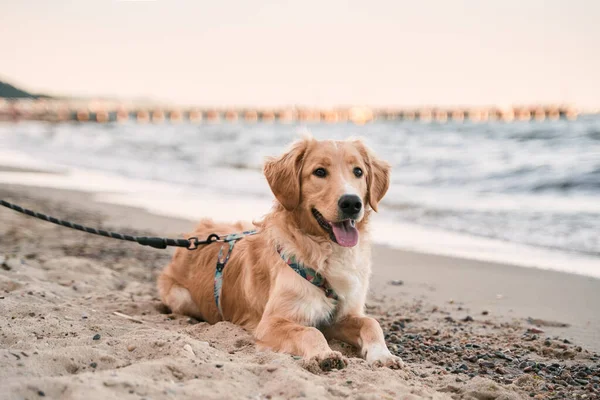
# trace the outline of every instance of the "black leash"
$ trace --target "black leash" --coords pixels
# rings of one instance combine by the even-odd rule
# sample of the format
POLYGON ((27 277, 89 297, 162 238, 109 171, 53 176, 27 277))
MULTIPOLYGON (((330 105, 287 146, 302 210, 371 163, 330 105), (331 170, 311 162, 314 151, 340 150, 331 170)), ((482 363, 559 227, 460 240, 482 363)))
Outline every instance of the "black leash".
POLYGON ((197 249, 199 245, 209 244, 221 240, 219 236, 213 233, 208 236, 206 240, 200 240, 196 237, 192 237, 188 239, 175 239, 155 237, 140 237, 122 234, 88 227, 51 217, 19 206, 8 202, 4 200, 0 200, 0 205, 4 206, 18 212, 62 226, 97 235, 120 240, 135 242, 139 244, 159 249, 164 249, 169 246, 184 247, 189 250, 193 250, 197 249))

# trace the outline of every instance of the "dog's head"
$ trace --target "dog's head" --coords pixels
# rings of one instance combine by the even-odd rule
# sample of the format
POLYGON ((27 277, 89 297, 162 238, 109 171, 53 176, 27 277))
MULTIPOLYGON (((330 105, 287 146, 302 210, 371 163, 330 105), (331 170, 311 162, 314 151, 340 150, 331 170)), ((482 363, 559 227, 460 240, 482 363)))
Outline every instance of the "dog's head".
POLYGON ((294 143, 289 151, 277 158, 268 159, 264 167, 264 173, 274 195, 286 211, 294 214, 295 220, 302 228, 315 235, 325 235, 341 246, 352 247, 358 242, 359 233, 357 226, 363 219, 368 206, 377 212, 378 204, 389 188, 389 164, 379 159, 359 140, 335 141, 318 141, 312 138, 305 138, 294 143))

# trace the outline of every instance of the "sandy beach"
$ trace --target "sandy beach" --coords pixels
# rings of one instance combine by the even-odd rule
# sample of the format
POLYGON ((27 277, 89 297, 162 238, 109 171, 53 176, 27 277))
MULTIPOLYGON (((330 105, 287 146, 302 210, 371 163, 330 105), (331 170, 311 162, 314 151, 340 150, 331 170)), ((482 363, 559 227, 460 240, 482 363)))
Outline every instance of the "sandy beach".
POLYGON ((600 1, 378 1, 276 1, 228 2, 123 0, 115 1, 0 1, 0 400, 324 399, 341 400, 600 400, 600 51, 600 1), (180 246, 159 249, 141 244, 180 246))
MULTIPOLYGON (((406 361, 404 370, 372 369, 347 346, 337 342, 331 345, 351 358, 345 370, 318 374, 290 355, 256 351, 250 334, 227 322, 212 326, 183 316, 168 314, 156 296, 155 277, 170 258, 171 250, 157 250, 63 228, 1 208, 0 213, 0 373, 1 398, 221 398, 343 398, 438 399, 599 398, 600 389, 600 325, 600 279, 514 266, 408 252, 379 246, 374 247, 374 273, 367 311, 381 322, 390 349, 406 361)), ((96 202, 89 193, 0 184, 0 198, 58 217, 100 228, 141 235, 178 236, 192 228, 195 221, 161 217, 139 209, 96 202)))

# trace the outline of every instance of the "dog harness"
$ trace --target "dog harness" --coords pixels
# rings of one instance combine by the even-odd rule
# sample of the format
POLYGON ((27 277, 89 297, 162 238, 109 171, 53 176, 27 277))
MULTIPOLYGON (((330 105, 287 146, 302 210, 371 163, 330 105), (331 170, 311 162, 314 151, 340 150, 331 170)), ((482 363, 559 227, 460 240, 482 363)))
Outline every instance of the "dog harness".
POLYGON ((256 230, 252 230, 248 231, 245 231, 241 233, 228 234, 222 241, 225 242, 221 247, 219 251, 215 273, 214 284, 214 295, 216 304, 220 315, 223 319, 223 314, 220 301, 222 289, 223 277, 223 271, 229 259, 234 247, 235 243, 246 236, 250 236, 259 232, 256 230), (228 251, 226 255, 223 254, 225 245, 228 243, 228 251))
MULTIPOLYGON (((251 230, 238 233, 231 234, 222 239, 224 243, 219 250, 214 281, 214 296, 219 313, 223 319, 221 301, 223 278, 223 271, 230 257, 236 242, 244 237, 256 234, 258 230, 251 230), (228 247, 227 255, 224 255, 224 247, 228 247)), ((289 266, 302 277, 312 284, 324 291, 325 296, 337 302, 339 297, 326 280, 320 273, 298 261, 294 255, 289 255, 285 254, 280 246, 277 246, 276 250, 285 263, 289 266)))
POLYGON ((302 263, 297 260, 296 256, 292 255, 286 255, 281 247, 277 246, 277 251, 281 257, 286 263, 289 266, 298 274, 311 283, 324 291, 325 296, 337 302, 338 300, 338 295, 328 283, 324 277, 318 272, 302 263))

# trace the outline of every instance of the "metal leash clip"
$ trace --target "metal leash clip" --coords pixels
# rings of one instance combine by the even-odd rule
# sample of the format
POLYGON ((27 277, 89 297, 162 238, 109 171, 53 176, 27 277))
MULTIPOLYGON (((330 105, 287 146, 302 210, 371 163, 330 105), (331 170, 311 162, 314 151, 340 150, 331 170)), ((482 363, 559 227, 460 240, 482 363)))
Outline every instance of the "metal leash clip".
POLYGON ((199 245, 210 244, 217 241, 220 241, 220 237, 216 234, 213 233, 208 236, 206 240, 202 241, 198 240, 198 237, 191 237, 187 239, 189 243, 188 250, 193 250, 197 249, 199 245))

